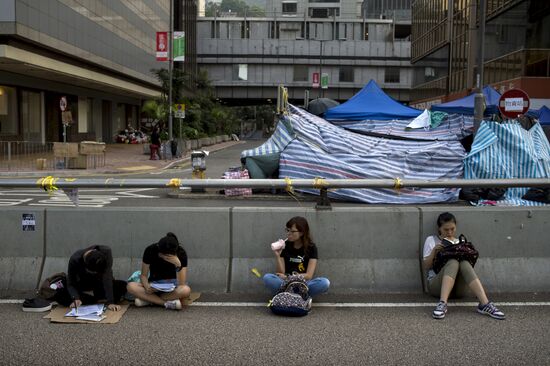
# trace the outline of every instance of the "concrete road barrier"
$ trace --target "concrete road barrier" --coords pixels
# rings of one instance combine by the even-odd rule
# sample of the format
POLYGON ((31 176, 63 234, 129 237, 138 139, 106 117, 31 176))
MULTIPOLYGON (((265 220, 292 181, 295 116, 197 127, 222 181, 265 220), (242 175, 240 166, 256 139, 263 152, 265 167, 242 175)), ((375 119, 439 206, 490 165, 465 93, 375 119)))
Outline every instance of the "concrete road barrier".
POLYGON ((59 271, 66 271, 69 257, 75 250, 94 244, 108 245, 113 249, 115 277, 125 279, 140 267, 143 250, 148 245, 157 241, 170 230, 177 235, 189 255, 188 280, 193 289, 200 291, 223 292, 264 292, 263 281, 252 274, 251 269, 256 267, 262 274, 275 271, 275 260, 269 244, 280 238, 285 238, 285 224, 292 216, 305 216, 309 221, 313 238, 318 247, 320 259, 316 275, 330 278, 332 293, 419 293, 423 291, 424 277, 421 271, 422 249, 425 237, 436 232, 435 220, 441 212, 450 211, 457 216, 459 233, 464 233, 481 252, 476 270, 488 292, 550 291, 550 242, 546 235, 550 220, 550 208, 505 208, 440 206, 424 207, 386 206, 336 207, 329 211, 301 208, 266 207, 260 208, 108 208, 97 209, 17 207, 1 209, 0 266, 0 290, 27 290, 35 288, 39 280, 59 271), (23 231, 23 214, 34 216, 34 231, 23 231))
POLYGON ((189 258, 188 282, 198 291, 207 291, 224 292, 227 288, 229 248, 229 209, 216 208, 189 209, 185 208, 129 208, 96 210, 84 209, 48 209, 48 227, 46 238, 48 249, 42 277, 46 277, 55 272, 67 270, 68 259, 76 250, 90 245, 99 244, 111 246, 113 253, 113 270, 116 278, 127 279, 130 274, 141 268, 142 255, 146 246, 157 241, 169 231, 174 232, 186 250, 189 258))
POLYGON ((285 224, 291 217, 299 215, 307 218, 314 241, 317 245, 320 259, 316 275, 327 277, 331 282, 331 292, 404 292, 413 293, 422 291, 418 258, 419 212, 417 208, 401 207, 381 208, 335 208, 330 211, 303 210, 274 208, 234 208, 233 210, 231 292, 257 292, 263 290, 263 283, 249 271, 256 266, 262 274, 275 271, 275 258, 268 244, 280 238, 285 238, 285 224))
POLYGON ((2 208, 0 212, 0 289, 5 290, 12 289, 16 290, 23 289, 31 289, 35 288, 38 282, 42 264, 45 253, 44 237, 45 229, 45 209, 41 208, 21 207, 16 208, 2 208))

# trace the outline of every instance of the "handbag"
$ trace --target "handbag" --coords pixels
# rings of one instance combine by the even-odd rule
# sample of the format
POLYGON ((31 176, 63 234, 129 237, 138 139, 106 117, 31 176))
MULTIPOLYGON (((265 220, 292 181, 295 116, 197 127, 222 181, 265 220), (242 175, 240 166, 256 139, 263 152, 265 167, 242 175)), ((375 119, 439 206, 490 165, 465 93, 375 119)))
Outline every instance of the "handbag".
POLYGON ((436 254, 432 268, 436 274, 440 272, 443 267, 444 267, 448 260, 454 259, 460 262, 466 260, 474 267, 476 263, 479 256, 479 253, 472 243, 467 240, 465 236, 461 234, 459 237, 459 242, 456 244, 447 245, 441 250, 436 254))

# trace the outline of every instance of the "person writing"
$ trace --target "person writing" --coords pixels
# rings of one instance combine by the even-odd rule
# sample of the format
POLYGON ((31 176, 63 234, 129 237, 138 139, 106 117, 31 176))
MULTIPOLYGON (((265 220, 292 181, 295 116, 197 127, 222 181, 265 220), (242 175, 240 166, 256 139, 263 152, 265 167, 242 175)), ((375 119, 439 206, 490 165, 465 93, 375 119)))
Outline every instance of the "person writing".
POLYGON ((179 310, 182 309, 182 301, 190 295, 191 291, 190 287, 186 284, 187 268, 187 254, 179 242, 175 234, 169 232, 156 243, 149 245, 144 251, 141 270, 140 282, 130 282, 127 287, 128 292, 135 296, 135 305, 139 307, 146 306, 153 304, 163 306, 167 309, 179 310), (173 290, 168 292, 155 289, 155 284, 173 285, 173 290))
POLYGON ((439 296, 440 300, 432 314, 433 318, 438 319, 443 319, 447 312, 447 302, 455 283, 458 274, 460 274, 470 289, 475 295, 479 301, 477 308, 477 312, 500 320, 505 319, 504 313, 497 308, 488 298, 482 285, 472 265, 466 260, 459 261, 455 259, 449 259, 440 271, 436 274, 433 268, 434 261, 438 252, 444 248, 442 241, 445 240, 451 243, 457 242, 456 233, 456 217, 447 211, 439 215, 437 221, 438 231, 438 235, 429 236, 425 242, 423 250, 423 265, 424 269, 427 273, 427 280, 429 292, 434 296, 439 296))
POLYGON ((322 293, 327 292, 330 286, 330 282, 327 278, 314 276, 318 260, 318 250, 311 237, 308 221, 303 217, 297 216, 290 219, 286 224, 287 239, 284 248, 274 250, 276 261, 276 274, 269 273, 264 275, 263 280, 266 287, 274 294, 277 292, 284 281, 289 274, 297 273, 303 276, 309 289, 309 295, 313 297, 322 293))
POLYGON ((83 304, 92 304, 105 301, 109 310, 117 311, 120 310, 120 306, 116 305, 126 293, 126 281, 113 280, 112 266, 113 262, 111 250, 108 246, 99 245, 95 245, 87 248, 76 251, 70 258, 68 266, 67 285, 67 289, 72 300, 70 304, 70 308, 77 308, 83 304), (94 295, 90 295, 90 290, 94 295))

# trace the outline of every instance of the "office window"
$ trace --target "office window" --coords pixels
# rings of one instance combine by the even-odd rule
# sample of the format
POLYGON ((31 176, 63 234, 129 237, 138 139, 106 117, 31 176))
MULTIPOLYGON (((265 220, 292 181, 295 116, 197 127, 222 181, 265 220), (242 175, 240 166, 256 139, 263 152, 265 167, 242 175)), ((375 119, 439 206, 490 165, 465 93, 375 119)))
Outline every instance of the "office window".
POLYGON ((399 83, 400 81, 400 69, 396 67, 388 67, 386 68, 385 69, 385 77, 384 79, 385 83, 399 83))
POLYGON ((16 89, 10 87, 0 86, 0 135, 16 135, 18 131, 17 120, 17 96, 16 89))
POLYGON ((294 65, 294 73, 293 80, 296 81, 308 81, 308 66, 304 65, 294 65))
POLYGON ((235 64, 237 65, 233 65, 233 80, 237 81, 241 80, 245 80, 244 81, 248 80, 248 65, 246 64, 235 64))
POLYGON ((354 70, 353 66, 340 66, 339 71, 339 81, 342 82, 353 82, 354 80, 354 70))
POLYGON ((283 2, 282 5, 282 11, 283 15, 296 15, 297 11, 297 2, 283 2))

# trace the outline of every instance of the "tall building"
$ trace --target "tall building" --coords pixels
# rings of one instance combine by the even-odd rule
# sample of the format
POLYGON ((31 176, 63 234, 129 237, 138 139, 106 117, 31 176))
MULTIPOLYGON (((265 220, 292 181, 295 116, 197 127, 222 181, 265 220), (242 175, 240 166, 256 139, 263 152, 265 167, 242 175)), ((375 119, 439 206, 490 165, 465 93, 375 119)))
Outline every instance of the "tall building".
MULTIPOLYGON (((479 12, 477 12, 477 0, 414 0, 412 7, 412 32, 413 92, 414 105, 421 107, 467 95, 476 86, 479 12)), ((542 104, 550 105, 550 2, 531 0, 486 0, 486 17, 484 51, 484 85, 491 85, 501 92, 514 88, 521 88, 530 95, 532 108, 539 108, 542 104)))
MULTIPOLYGON (((151 69, 167 67, 167 63, 157 62, 155 55, 156 32, 169 30, 170 0, 127 1, 123 0, 97 1, 71 0, 0 0, 0 140, 37 141, 63 141, 62 109, 62 98, 67 101, 66 109, 72 113, 72 124, 67 129, 67 141, 93 140, 111 142, 115 134, 129 124, 137 128, 142 101, 159 96, 160 91, 159 83, 151 73, 151 69)), ((184 8, 193 0, 176 0, 184 8)), ((190 68, 196 68, 196 59, 189 57, 190 68)), ((192 34, 193 26, 189 31, 184 21, 180 27, 192 34)), ((193 39, 189 44, 194 45, 193 39)))
MULTIPOLYGON (((309 91, 311 99, 321 96, 339 100, 348 100, 371 79, 375 79, 385 91, 396 99, 405 102, 410 100, 409 90, 412 84, 412 70, 410 64, 410 18, 402 15, 397 19, 378 14, 372 18, 365 17, 363 1, 351 0, 319 1, 267 0, 266 16, 261 18, 239 17, 207 17, 198 19, 198 62, 200 68, 207 71, 218 97, 234 104, 263 103, 267 100, 276 98, 277 85, 284 84, 289 90, 289 98, 295 102, 303 101, 305 92, 309 91), (319 79, 328 80, 327 89, 318 88, 319 79)), ((406 14, 407 1, 385 0, 386 5, 391 6, 386 14, 406 14)))

